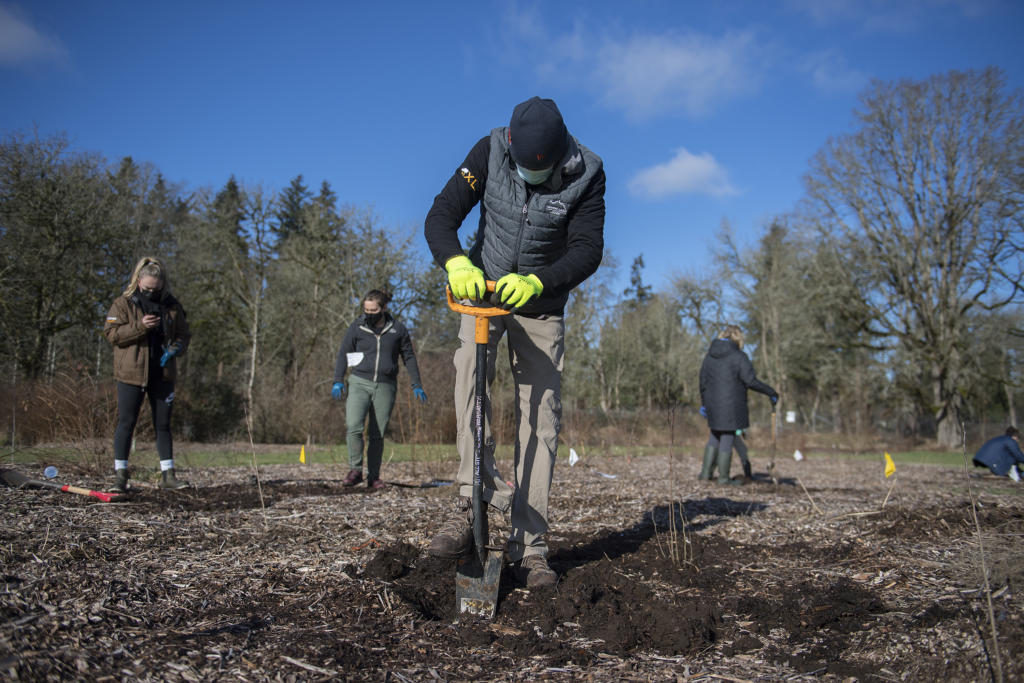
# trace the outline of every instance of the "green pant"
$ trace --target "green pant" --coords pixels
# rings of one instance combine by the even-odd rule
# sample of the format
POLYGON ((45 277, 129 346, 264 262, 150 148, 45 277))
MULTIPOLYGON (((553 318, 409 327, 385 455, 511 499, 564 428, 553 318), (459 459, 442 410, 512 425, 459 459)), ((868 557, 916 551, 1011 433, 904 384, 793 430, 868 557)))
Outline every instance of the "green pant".
POLYGON ((349 382, 346 411, 347 443, 350 469, 362 469, 364 441, 363 437, 364 427, 369 416, 367 459, 367 479, 371 481, 379 478, 383 449, 383 436, 386 430, 395 401, 396 393, 396 384, 388 382, 374 382, 352 375, 349 382))

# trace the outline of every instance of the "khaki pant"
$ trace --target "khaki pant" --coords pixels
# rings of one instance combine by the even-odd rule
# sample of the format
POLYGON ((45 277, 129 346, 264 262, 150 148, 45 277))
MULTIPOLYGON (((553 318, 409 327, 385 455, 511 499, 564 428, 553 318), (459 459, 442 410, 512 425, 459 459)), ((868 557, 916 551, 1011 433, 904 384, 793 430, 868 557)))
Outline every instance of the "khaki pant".
MULTIPOLYGON (((487 378, 488 396, 484 403, 485 421, 481 473, 484 500, 505 512, 510 512, 511 532, 507 553, 508 559, 513 562, 532 554, 546 555, 547 549, 543 536, 548 530, 548 498, 555 461, 561 416, 560 384, 564 350, 564 324, 561 316, 546 316, 542 319, 509 315, 490 318, 487 378), (497 345, 504 333, 508 335, 509 362, 518 398, 515 408, 515 419, 518 426, 514 450, 515 488, 510 487, 497 470, 494 457, 495 446, 490 427, 491 413, 489 394, 494 377, 497 345)), ((459 335, 461 346, 453 356, 456 372, 455 395, 460 466, 457 478, 460 496, 472 497, 474 450, 473 412, 476 370, 475 318, 463 314, 459 335)))

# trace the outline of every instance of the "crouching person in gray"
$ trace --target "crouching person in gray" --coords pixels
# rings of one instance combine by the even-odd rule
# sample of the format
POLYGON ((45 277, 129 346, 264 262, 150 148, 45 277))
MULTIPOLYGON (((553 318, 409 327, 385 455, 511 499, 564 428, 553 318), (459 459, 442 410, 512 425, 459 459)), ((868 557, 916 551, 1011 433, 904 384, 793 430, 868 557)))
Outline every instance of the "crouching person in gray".
POLYGON ((473 405, 476 371, 486 371, 488 391, 495 374, 495 352, 501 336, 508 334, 509 361, 518 399, 515 409, 517 432, 514 451, 515 487, 510 487, 496 469, 488 399, 485 406, 485 434, 481 476, 491 529, 510 527, 506 554, 519 581, 529 587, 552 586, 558 579, 547 563, 548 500, 557 447, 561 413, 560 386, 564 348, 563 310, 571 290, 596 271, 603 253, 605 175, 601 159, 569 134, 555 102, 535 97, 515 107, 509 126, 497 128, 478 141, 436 198, 425 222, 425 237, 436 261, 445 267, 454 298, 480 301, 485 295, 485 279, 497 280, 497 300, 514 311, 511 315, 490 318, 488 368, 475 368, 474 317, 462 315, 459 350, 455 352, 459 499, 453 513, 432 540, 427 552, 440 557, 456 557, 469 551, 472 544, 470 503, 474 454, 473 405), (464 218, 481 202, 479 227, 472 251, 464 253, 457 233, 464 218))

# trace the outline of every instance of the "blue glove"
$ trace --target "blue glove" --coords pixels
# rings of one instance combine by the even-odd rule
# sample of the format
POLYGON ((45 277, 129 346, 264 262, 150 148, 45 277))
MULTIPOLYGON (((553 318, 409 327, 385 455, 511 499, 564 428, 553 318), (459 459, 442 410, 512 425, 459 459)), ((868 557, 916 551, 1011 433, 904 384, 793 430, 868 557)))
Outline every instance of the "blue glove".
POLYGON ((700 415, 706 419, 707 419, 707 412, 706 407, 702 405, 699 410, 700 415))
POLYGON ((423 389, 418 383, 412 387, 414 393, 417 398, 421 403, 426 404, 428 400, 426 392, 423 389))
POLYGON ((165 349, 162 355, 159 363, 160 367, 165 367, 171 358, 177 355, 180 349, 177 345, 173 345, 165 349))
POLYGON ((334 400, 341 400, 344 394, 345 390, 345 386, 343 382, 335 382, 332 387, 331 395, 334 400))
POLYGON ((776 405, 779 399, 779 395, 777 394, 773 394, 770 398, 770 399, 772 406, 776 405))

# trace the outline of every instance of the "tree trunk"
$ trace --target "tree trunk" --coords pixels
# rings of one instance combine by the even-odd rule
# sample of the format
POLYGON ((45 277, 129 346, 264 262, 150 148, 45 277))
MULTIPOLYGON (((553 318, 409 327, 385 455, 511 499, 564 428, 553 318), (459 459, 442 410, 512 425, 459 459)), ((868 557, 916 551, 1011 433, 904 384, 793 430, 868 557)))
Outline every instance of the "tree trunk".
MULTIPOLYGON (((1017 423, 1014 398, 1013 385, 1009 382, 1004 380, 1002 383, 1007 402, 1007 416, 1008 424, 1015 427, 1017 423)), ((1004 348, 1003 355, 1005 362, 1005 377, 1010 377, 1012 369, 1010 353, 1004 348)))

